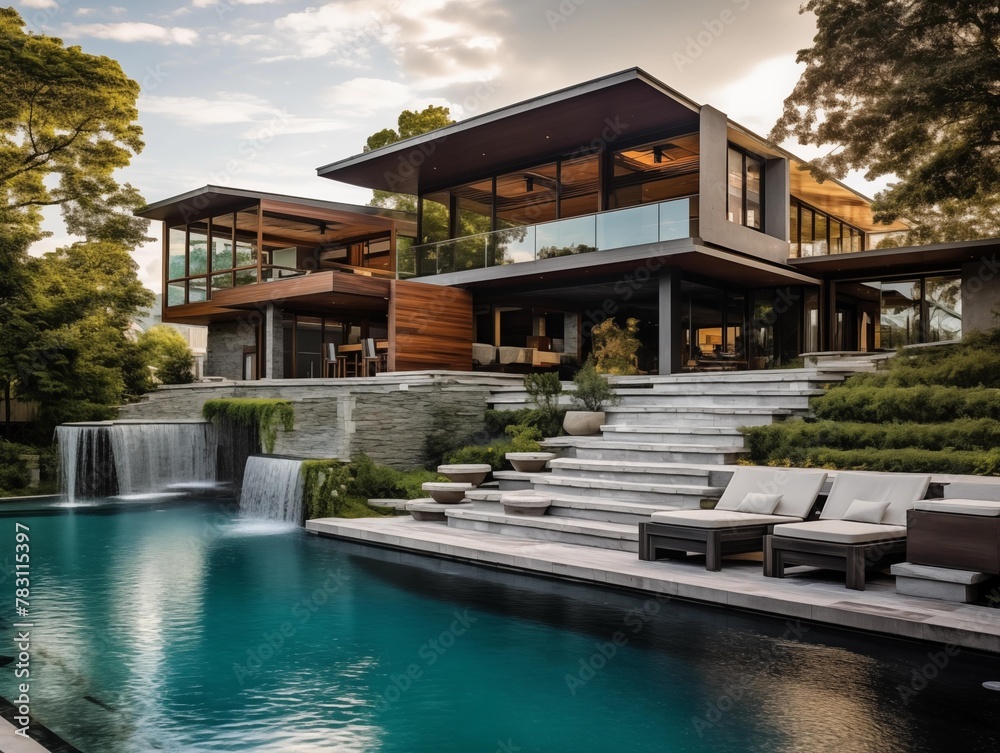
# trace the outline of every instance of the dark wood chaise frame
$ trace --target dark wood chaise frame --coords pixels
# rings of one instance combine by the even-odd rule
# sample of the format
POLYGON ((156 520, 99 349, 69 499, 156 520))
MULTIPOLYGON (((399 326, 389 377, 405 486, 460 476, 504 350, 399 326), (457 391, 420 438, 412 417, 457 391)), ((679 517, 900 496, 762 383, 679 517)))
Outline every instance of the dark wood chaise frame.
POLYGON ((846 572, 846 588, 854 590, 865 590, 866 571, 880 568, 896 563, 906 561, 906 539, 902 538, 855 544, 839 543, 779 536, 771 534, 764 537, 764 576, 784 578, 784 567, 801 565, 846 572))
POLYGON ((723 528, 702 528, 653 522, 639 523, 639 559, 649 561, 664 559, 685 559, 688 553, 706 554, 706 570, 719 572, 722 568, 722 557, 728 555, 762 551, 765 534, 769 534, 774 525, 735 526, 723 528))

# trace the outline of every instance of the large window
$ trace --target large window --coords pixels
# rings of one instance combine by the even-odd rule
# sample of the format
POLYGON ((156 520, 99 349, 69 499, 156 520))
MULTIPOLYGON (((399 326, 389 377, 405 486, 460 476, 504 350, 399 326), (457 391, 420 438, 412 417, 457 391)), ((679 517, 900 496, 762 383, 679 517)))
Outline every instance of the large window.
POLYGON ((808 206, 793 197, 790 207, 790 256, 796 258, 863 251, 866 245, 864 232, 828 214, 808 206))
POLYGON ((660 202, 687 196, 696 196, 699 191, 699 141, 696 133, 667 140, 663 140, 615 151, 613 155, 613 185, 609 205, 613 209, 660 202))
POLYGON ((728 220, 758 230, 763 230, 763 200, 762 187, 763 159, 733 147, 730 147, 728 155, 728 220))

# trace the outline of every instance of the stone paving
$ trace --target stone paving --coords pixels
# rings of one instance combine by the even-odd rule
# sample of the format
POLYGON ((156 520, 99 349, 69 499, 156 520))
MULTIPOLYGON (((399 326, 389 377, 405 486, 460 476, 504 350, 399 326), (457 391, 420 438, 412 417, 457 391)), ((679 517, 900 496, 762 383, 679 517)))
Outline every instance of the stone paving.
POLYGON ((845 589, 842 574, 817 572, 806 568, 793 568, 785 579, 763 578, 760 561, 727 559, 721 572, 704 571, 704 558, 693 557, 687 562, 666 561, 643 562, 633 553, 455 529, 439 523, 420 522, 405 518, 381 519, 319 519, 307 521, 306 529, 313 533, 436 556, 643 591, 838 626, 996 653, 1000 654, 1000 610, 895 594, 892 578, 880 577, 870 581, 864 593, 845 589))

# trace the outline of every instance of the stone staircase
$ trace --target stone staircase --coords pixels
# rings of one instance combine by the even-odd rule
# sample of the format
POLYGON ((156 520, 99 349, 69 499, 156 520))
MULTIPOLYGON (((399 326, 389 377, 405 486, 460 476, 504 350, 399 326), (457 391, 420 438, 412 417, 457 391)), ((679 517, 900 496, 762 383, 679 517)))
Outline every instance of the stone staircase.
MULTIPOLYGON (((543 442, 545 448, 562 456, 549 462, 549 471, 537 474, 496 473, 500 489, 480 489, 468 494, 475 508, 447 511, 449 527, 626 551, 638 551, 638 523, 648 520, 657 509, 710 507, 722 493, 739 459, 746 453, 739 426, 765 425, 809 412, 809 400, 856 371, 868 369, 856 360, 814 368, 761 372, 665 376, 621 377, 612 380, 622 401, 609 410, 600 436, 551 438, 543 442), (506 515, 498 501, 503 489, 531 488, 553 499, 546 515, 538 517, 506 515)), ((497 410, 526 408, 528 396, 519 387, 502 387, 494 390, 490 405, 497 410)))

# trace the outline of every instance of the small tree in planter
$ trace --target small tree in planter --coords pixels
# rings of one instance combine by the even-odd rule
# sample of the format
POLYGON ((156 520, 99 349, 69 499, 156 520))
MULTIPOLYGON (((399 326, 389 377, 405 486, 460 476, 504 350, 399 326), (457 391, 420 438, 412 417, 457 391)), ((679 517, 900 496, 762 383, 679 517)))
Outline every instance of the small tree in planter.
POLYGON ((559 400, 563 390, 562 384, 557 373, 553 372, 527 374, 524 380, 524 387, 537 411, 537 420, 532 421, 546 437, 558 435, 562 420, 562 410, 559 406, 559 400))
POLYGON ((599 373, 594 363, 589 360, 574 378, 575 390, 570 394, 571 401, 583 410, 566 412, 563 428, 570 435, 589 435, 599 433, 601 425, 605 424, 606 416, 603 409, 606 405, 616 405, 620 399, 613 390, 606 377, 599 373))

